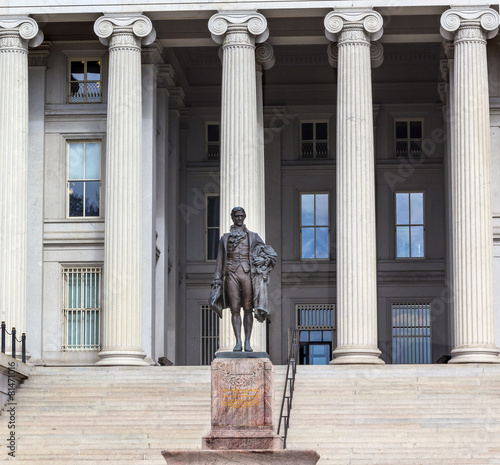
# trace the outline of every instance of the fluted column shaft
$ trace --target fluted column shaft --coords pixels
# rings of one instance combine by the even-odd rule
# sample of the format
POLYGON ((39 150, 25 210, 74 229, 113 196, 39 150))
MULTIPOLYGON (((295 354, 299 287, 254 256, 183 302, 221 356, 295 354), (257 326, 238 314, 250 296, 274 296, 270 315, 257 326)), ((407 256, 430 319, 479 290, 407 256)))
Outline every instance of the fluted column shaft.
MULTIPOLYGON (((28 131, 28 45, 37 46, 43 41, 43 35, 39 31, 37 23, 29 17, 9 16, 0 16, 0 202, 0 319, 5 321, 8 330, 15 326, 19 340, 26 330, 27 272, 27 181, 28 131)), ((9 337, 6 345, 10 345, 9 337)))
POLYGON ((106 160, 105 237, 105 255, 103 285, 103 344, 99 365, 146 365, 145 354, 142 349, 142 266, 143 262, 142 231, 142 114, 141 65, 141 40, 153 30, 150 20, 146 17, 140 15, 125 18, 103 16, 96 21, 95 30, 98 36, 109 44, 108 118, 106 160))
POLYGON ((338 344, 333 353, 333 364, 370 363, 382 363, 377 345, 377 287, 375 211, 375 184, 370 49, 370 32, 380 31, 382 26, 380 15, 374 12, 358 13, 338 13, 334 11, 324 19, 328 37, 338 40, 337 124, 337 268, 337 332, 338 344), (366 30, 366 21, 374 21, 377 26, 374 31, 366 30))
POLYGON ((452 351, 451 363, 478 362, 500 362, 498 349, 495 345, 493 293, 493 241, 491 212, 490 131, 486 39, 498 33, 498 13, 489 8, 460 10, 452 8, 443 14, 441 21, 441 30, 445 38, 454 40, 454 136, 454 150, 451 166, 453 253, 453 282, 455 347, 452 351))
MULTIPOLYGON (((223 71, 222 80, 220 182, 221 214, 220 224, 221 232, 229 231, 231 224, 230 211, 236 206, 244 207, 247 216, 246 221, 247 228, 265 236, 265 208, 263 163, 263 152, 260 148, 260 140, 258 128, 255 43, 267 39, 267 22, 261 14, 254 12, 226 12, 214 15, 209 22, 209 28, 215 42, 222 44, 222 53, 223 71)), ((234 340, 229 309, 225 308, 219 334, 221 351, 232 350, 234 340)), ((253 327, 251 342, 254 351, 265 351, 265 325, 255 323, 253 327)))

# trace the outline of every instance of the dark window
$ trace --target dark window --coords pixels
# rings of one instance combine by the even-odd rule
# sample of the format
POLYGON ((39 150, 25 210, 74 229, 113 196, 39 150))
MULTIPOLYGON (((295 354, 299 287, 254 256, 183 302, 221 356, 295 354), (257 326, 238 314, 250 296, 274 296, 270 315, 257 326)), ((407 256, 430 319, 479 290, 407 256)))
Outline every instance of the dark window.
POLYGON ((220 221, 220 195, 208 195, 206 198, 206 260, 216 260, 220 235, 219 221, 220 221))
POLYGON ((220 160, 220 124, 207 124, 207 132, 206 136, 207 148, 206 146, 207 156, 208 160, 220 160))
POLYGON ((404 121, 395 121, 394 131, 395 135, 394 146, 395 156, 404 158, 407 157, 422 157, 423 120, 406 120, 404 121))
POLYGON ((303 122, 301 125, 301 159, 312 159, 316 158, 323 159, 328 158, 328 122, 303 122))
POLYGON ((101 102, 102 98, 101 87, 101 62, 98 60, 78 60, 70 60, 69 64, 68 103, 96 103, 101 102))

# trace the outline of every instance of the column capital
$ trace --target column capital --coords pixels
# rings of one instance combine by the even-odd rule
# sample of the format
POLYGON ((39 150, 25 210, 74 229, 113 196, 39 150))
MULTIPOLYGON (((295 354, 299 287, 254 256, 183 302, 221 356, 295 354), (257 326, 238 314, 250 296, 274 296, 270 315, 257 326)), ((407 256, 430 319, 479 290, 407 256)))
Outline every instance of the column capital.
POLYGON ((353 9, 337 9, 327 14, 324 21, 325 30, 325 34, 328 39, 334 42, 339 41, 339 33, 347 27, 361 30, 367 34, 369 40, 374 41, 379 39, 383 33, 383 19, 379 12, 369 9, 353 9))
POLYGON ((44 38, 43 32, 39 30, 37 22, 33 19, 27 16, 5 15, 0 17, 0 48, 8 48, 13 47, 18 48, 19 44, 15 44, 15 38, 7 37, 9 35, 13 33, 25 42, 21 46, 27 50, 27 46, 36 47, 42 43, 44 38))
POLYGON ((255 54, 256 58, 256 62, 265 70, 272 68, 274 65, 276 60, 275 59, 274 50, 271 44, 266 42, 256 46, 255 54))
POLYGON ((100 41, 103 45, 108 46, 110 42, 110 38, 115 31, 119 30, 123 31, 128 29, 137 37, 141 39, 142 45, 148 45, 154 42, 156 38, 156 32, 153 27, 151 20, 147 16, 140 14, 130 14, 126 15, 120 14, 107 14, 97 19, 94 25, 94 30, 100 41))
MULTIPOLYGON (((480 28, 486 39, 490 39, 497 35, 500 24, 500 16, 493 8, 486 7, 452 7, 442 14, 440 22, 440 31, 442 36, 448 40, 455 40, 457 37, 457 32, 461 29, 476 28, 480 28)), ((481 37, 476 37, 474 33, 465 38, 472 40, 481 39, 481 37)))
POLYGON ((247 29, 247 32, 255 37, 255 43, 263 43, 269 37, 269 31, 267 28, 267 20, 263 15, 255 10, 247 11, 225 11, 223 10, 211 17, 208 24, 208 27, 211 33, 212 38, 216 43, 221 44, 223 43, 226 32, 232 27, 243 27, 247 29))

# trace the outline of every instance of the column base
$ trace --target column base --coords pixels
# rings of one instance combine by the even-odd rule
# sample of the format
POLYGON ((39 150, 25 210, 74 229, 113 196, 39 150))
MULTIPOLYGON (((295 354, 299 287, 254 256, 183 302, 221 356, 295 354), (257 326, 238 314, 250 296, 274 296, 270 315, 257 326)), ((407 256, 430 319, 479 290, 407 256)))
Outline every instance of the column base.
POLYGON ((364 348, 343 346, 345 347, 337 347, 333 352, 333 359, 330 363, 331 365, 364 364, 374 364, 381 365, 386 363, 380 359, 381 353, 379 349, 371 347, 364 348))
POLYGON ((452 357, 448 364, 459 363, 500 363, 500 349, 491 344, 487 346, 472 346, 468 347, 464 346, 455 348, 451 352, 452 357))
POLYGON ((99 353, 100 361, 96 363, 96 366, 151 366, 145 359, 146 356, 145 352, 138 350, 109 350, 105 349, 99 353))

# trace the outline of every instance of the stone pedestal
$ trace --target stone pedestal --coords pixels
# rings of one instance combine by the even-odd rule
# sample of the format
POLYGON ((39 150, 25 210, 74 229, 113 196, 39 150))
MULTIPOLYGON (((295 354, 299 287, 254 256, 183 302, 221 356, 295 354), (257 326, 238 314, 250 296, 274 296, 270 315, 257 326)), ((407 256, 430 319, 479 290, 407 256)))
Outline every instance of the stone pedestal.
POLYGON ((273 450, 281 448, 281 439, 273 432, 274 390, 274 368, 270 360, 262 358, 258 359, 241 358, 239 359, 217 359, 212 362, 212 411, 211 430, 203 439, 203 449, 218 450, 273 450))
POLYGON ((282 450, 282 438, 276 435, 273 428, 274 408, 274 366, 268 358, 247 358, 242 354, 237 358, 215 359, 212 363, 212 374, 211 397, 212 401, 211 430, 202 440, 202 450, 164 451, 162 453, 168 465, 184 464, 195 465, 239 464, 251 465, 272 464, 281 465, 290 464, 315 465, 319 459, 319 455, 313 450, 282 450))
POLYGON ((163 451, 162 454, 166 461, 167 465, 225 465, 234 464, 257 465, 315 465, 318 461, 320 457, 316 451, 308 450, 279 450, 275 451, 173 451, 163 451))

